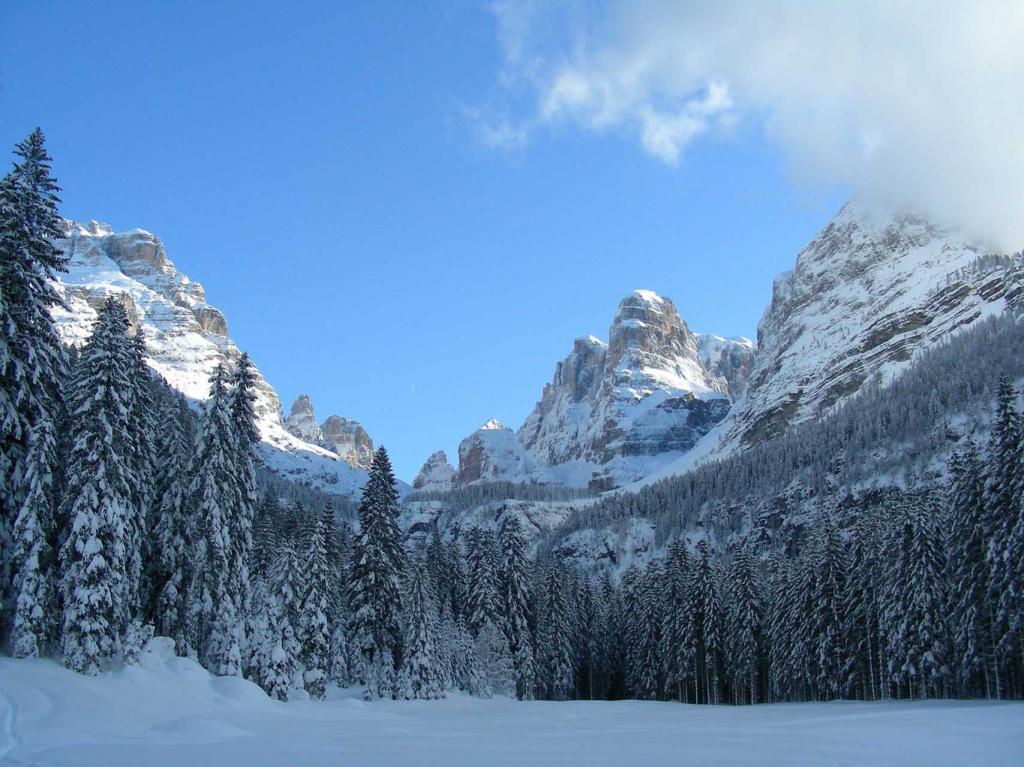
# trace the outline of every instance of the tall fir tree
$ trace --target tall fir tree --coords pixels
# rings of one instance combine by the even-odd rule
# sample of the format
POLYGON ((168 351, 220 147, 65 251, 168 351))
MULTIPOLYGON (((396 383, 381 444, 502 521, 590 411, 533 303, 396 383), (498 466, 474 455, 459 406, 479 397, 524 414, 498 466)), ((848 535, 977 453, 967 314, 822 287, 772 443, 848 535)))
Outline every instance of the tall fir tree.
MULTIPOLYGON (((66 359, 50 311, 63 303, 55 287, 55 277, 66 269, 66 257, 53 243, 63 235, 63 222, 57 210, 60 189, 50 172, 52 160, 46 151, 44 134, 38 128, 16 146, 14 168, 0 181, 0 641, 6 632, 12 593, 14 562, 13 528, 29 492, 39 492, 39 481, 54 472, 54 465, 35 465, 36 461, 53 462, 53 453, 45 447, 50 432, 55 431, 61 404, 59 387, 66 371, 66 359), (36 438, 31 435, 34 429, 41 431, 36 438)), ((46 514, 34 506, 41 498, 36 495, 27 514, 46 514)), ((35 557, 22 541, 19 547, 25 557, 35 557)), ((44 552, 43 557, 31 567, 47 566, 44 552)), ((38 585, 42 570, 28 579, 38 585)), ((22 526, 22 534, 31 520, 25 519, 22 526)))
MULTIPOLYGON (((256 369, 247 353, 242 353, 228 381, 227 407, 230 418, 232 438, 231 445, 232 451, 231 462, 234 498, 228 522, 230 533, 229 574, 229 589, 235 604, 235 611, 242 627, 247 626, 251 603, 250 569, 253 545, 253 526, 258 496, 256 477, 257 453, 260 437, 255 414, 255 397, 257 385, 256 369)), ((242 653, 247 654, 248 640, 244 629, 239 632, 242 653)))
POLYGON ((565 700, 572 690, 574 675, 574 653, 566 568, 560 558, 546 564, 537 640, 538 668, 538 686, 542 696, 549 700, 565 700))
POLYGON ((472 528, 467 535, 466 548, 466 571, 468 592, 466 596, 467 622, 471 632, 476 636, 487 622, 501 626, 501 613, 499 597, 498 574, 495 566, 497 558, 496 544, 493 532, 488 529, 472 528))
POLYGON ((528 619, 529 602, 528 585, 528 562, 526 552, 526 543, 518 517, 510 516, 503 524, 500 538, 502 553, 500 580, 502 589, 504 628, 513 662, 516 678, 516 694, 520 700, 532 699, 535 686, 535 674, 534 653, 528 619))
POLYGON ((157 417, 161 425, 156 446, 160 466, 157 476, 154 503, 152 584, 154 591, 154 616, 157 633, 174 639, 177 652, 183 655, 189 654, 188 618, 186 610, 187 587, 194 544, 188 502, 188 473, 192 447, 189 428, 191 416, 187 404, 181 394, 165 398, 157 417))
POLYGON ((412 574, 406 620, 403 663, 399 677, 398 690, 399 696, 408 699, 434 699, 442 697, 444 688, 438 653, 436 610, 430 594, 429 577, 422 567, 417 567, 412 574))
POLYGON ((397 521, 398 511, 398 494, 394 477, 386 450, 381 446, 374 454, 368 481, 363 490, 359 508, 360 529, 354 545, 349 587, 349 603, 350 607, 349 632, 354 648, 361 656, 361 676, 366 683, 366 694, 368 698, 392 694, 396 667, 400 659, 401 645, 399 618, 400 608, 400 581, 404 568, 404 551, 397 521))
POLYGON ((241 671, 240 617, 237 612, 235 597, 231 592, 231 560, 233 548, 231 518, 236 499, 233 478, 234 439, 223 365, 218 365, 210 379, 211 388, 198 429, 190 493, 196 528, 193 575, 189 589, 191 644, 197 648, 200 660, 213 673, 224 675, 239 675, 241 671))
POLYGON ((949 552, 947 574, 950 590, 950 624, 953 628, 953 666, 958 694, 964 697, 979 695, 994 697, 1000 693, 995 665, 995 645, 992 631, 995 624, 995 606, 991 598, 991 567, 987 555, 987 546, 992 534, 988 512, 984 502, 984 482, 978 450, 973 441, 968 441, 962 453, 954 456, 950 463, 951 491, 947 544, 949 552))
POLYGON ((890 676, 910 697, 944 697, 948 695, 950 670, 948 664, 944 555, 937 527, 937 514, 930 497, 910 496, 894 527, 890 545, 897 558, 891 571, 884 622, 887 642, 890 676))
POLYGON ((734 703, 758 703, 763 673, 764 639, 764 609, 762 592, 755 558, 748 543, 744 542, 735 553, 727 573, 726 625, 727 633, 726 650, 732 683, 734 703))
POLYGON ((850 665, 846 642, 845 632, 848 622, 846 611, 849 600, 847 592, 848 568, 845 547, 831 514, 826 512, 821 520, 813 554, 816 575, 811 622, 814 640, 813 660, 819 696, 830 699, 844 696, 850 673, 850 665))
POLYGON ((328 619, 329 607, 329 592, 332 581, 327 552, 326 528, 321 517, 313 517, 306 550, 305 574, 299 619, 299 632, 300 658, 304 668, 304 686, 311 698, 318 700, 323 699, 330 668, 331 633, 328 619))
POLYGON ((71 441, 64 514, 69 526, 61 557, 63 565, 61 588, 63 599, 62 647, 64 663, 71 669, 94 675, 118 655, 133 609, 129 600, 139 589, 129 581, 133 576, 128 549, 135 512, 132 493, 131 446, 127 438, 132 391, 128 321, 123 305, 114 297, 109 297, 100 312, 91 337, 83 349, 72 379, 71 441))
POLYGON ((14 616, 11 637, 11 650, 16 657, 41 657, 47 654, 57 635, 57 614, 56 559, 52 547, 55 536, 56 482, 54 476, 56 461, 56 437, 53 421, 43 418, 32 428, 26 463, 26 494, 14 525, 14 561, 15 565, 14 598, 14 616))

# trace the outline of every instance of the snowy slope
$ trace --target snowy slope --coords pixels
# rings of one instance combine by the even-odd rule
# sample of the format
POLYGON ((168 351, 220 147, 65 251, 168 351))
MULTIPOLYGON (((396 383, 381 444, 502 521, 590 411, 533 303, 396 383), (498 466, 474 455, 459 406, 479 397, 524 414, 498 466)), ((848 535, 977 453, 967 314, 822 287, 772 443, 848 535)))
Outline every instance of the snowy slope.
POLYGON ((1001 255, 914 215, 883 216, 850 203, 799 253, 794 269, 775 279, 772 299, 758 327, 758 349, 745 393, 726 418, 687 455, 647 477, 642 484, 687 471, 706 459, 720 457, 784 433, 790 426, 825 413, 861 389, 870 380, 886 383, 902 373, 915 355, 984 318, 1024 303, 1024 262, 1020 256, 1001 255))
MULTIPOLYGON (((98 309, 109 295, 123 296, 133 326, 144 334, 151 367, 179 391, 195 401, 203 401, 208 393, 208 377, 219 362, 234 362, 241 353, 229 337, 225 315, 207 303, 203 286, 177 271, 158 238, 140 228, 117 234, 107 225, 92 221, 85 225, 67 221, 67 238, 58 243, 70 257, 68 272, 60 277, 59 286, 68 308, 54 310, 54 318, 64 341, 79 346, 88 338, 98 309)), ((366 479, 366 473, 349 465, 334 452, 294 436, 283 425, 280 402, 274 389, 260 374, 256 399, 256 412, 263 443, 261 449, 267 465, 286 476, 343 495, 355 495, 366 479)))
POLYGON ((438 701, 359 701, 359 690, 330 690, 326 702, 270 700, 256 685, 234 677, 212 677, 190 659, 172 657, 169 640, 155 639, 137 665, 93 678, 76 675, 51 661, 0 659, 0 764, 90 767, 249 767, 329 767, 520 766, 715 765, 719 767, 820 767, 824 765, 887 767, 1019 766, 1024 749, 1024 703, 950 701, 702 706, 636 701, 521 702, 503 698, 488 700, 458 696, 438 701))

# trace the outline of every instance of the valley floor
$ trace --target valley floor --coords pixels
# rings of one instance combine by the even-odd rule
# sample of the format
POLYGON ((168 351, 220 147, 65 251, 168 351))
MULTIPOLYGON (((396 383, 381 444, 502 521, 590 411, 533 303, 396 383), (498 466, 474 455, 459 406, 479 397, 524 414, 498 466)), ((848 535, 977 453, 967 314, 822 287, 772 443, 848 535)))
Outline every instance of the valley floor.
POLYGON ((334 690, 328 702, 272 702, 255 686, 240 679, 212 677, 193 662, 153 651, 144 655, 141 664, 95 678, 78 677, 50 661, 0 660, 0 765, 208 766, 359 767, 366 765, 673 765, 844 766, 919 765, 923 767, 1024 764, 1024 703, 952 702, 784 704, 747 707, 700 707, 666 703, 630 702, 523 703, 456 696, 443 701, 363 703, 355 690, 334 690))

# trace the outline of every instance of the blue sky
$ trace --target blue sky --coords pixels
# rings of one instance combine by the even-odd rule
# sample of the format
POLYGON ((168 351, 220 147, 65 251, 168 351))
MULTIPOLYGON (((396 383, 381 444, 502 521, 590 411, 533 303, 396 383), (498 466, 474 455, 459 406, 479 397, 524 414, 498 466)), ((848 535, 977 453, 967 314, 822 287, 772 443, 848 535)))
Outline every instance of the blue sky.
POLYGON ((161 237, 178 268, 207 287, 208 300, 227 314, 233 339, 252 355, 288 406, 299 392, 310 393, 320 419, 334 412, 361 421, 376 441, 389 447, 399 475, 410 481, 427 454, 444 447, 453 459, 459 440, 491 416, 517 428, 577 335, 605 336, 618 299, 634 288, 650 288, 674 299, 692 329, 752 337, 776 276, 843 202, 843 183, 796 185, 783 154, 754 121, 741 121, 690 146, 675 166, 643 151, 626 131, 585 129, 566 121, 543 124, 515 147, 493 147, 479 140, 480 110, 518 109, 531 95, 504 82, 508 59, 490 6, 469 2, 409 3, 54 3, 13 1, 0 6, 0 144, 9 148, 38 124, 46 131, 68 218, 105 220, 119 230, 142 226, 161 237))

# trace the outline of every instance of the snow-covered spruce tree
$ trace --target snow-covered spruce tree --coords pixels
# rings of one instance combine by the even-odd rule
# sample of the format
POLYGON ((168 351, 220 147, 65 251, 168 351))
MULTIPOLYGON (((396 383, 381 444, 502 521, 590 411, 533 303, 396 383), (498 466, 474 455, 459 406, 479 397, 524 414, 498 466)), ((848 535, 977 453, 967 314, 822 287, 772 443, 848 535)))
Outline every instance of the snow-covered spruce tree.
POLYGON ((251 608, 250 565, 253 543, 253 522, 258 499, 256 479, 257 452, 260 436, 256 423, 254 404, 257 381, 255 368, 247 353, 242 353, 228 381, 227 408, 229 412, 233 439, 230 444, 234 500, 228 520, 231 546, 229 552, 229 591, 235 603, 235 612, 240 622, 239 641, 243 657, 248 655, 245 626, 248 622, 248 614, 251 608))
POLYGON ((452 662, 452 673, 455 683, 455 687, 472 695, 481 696, 490 696, 473 637, 465 623, 464 618, 455 619, 453 636, 454 640, 451 644, 452 662))
POLYGON ((948 632, 946 624, 945 558, 937 528, 938 516, 933 500, 929 497, 909 496, 896 521, 889 545, 897 558, 891 569, 883 624, 888 646, 888 664, 891 678, 908 696, 926 698, 948 696, 950 673, 948 663, 948 632))
POLYGON ((623 697, 625 693, 624 671, 623 616, 623 609, 621 593, 612 582, 607 570, 602 578, 600 587, 603 610, 601 629, 604 661, 601 688, 601 698, 612 699, 623 697))
POLYGON ((845 630, 848 651, 851 661, 849 684, 854 693, 862 699, 875 700, 880 699, 887 688, 885 677, 884 645, 881 640, 880 622, 883 595, 884 565, 883 548, 885 525, 880 512, 862 508, 858 512, 851 546, 846 612, 847 625, 845 630))
POLYGON ((1024 619, 1024 566, 1024 492, 1024 427, 1017 405, 1017 392, 1004 376, 999 382, 996 417, 992 432, 988 459, 989 465, 985 501, 991 532, 988 556, 991 570, 990 591, 995 613, 994 639, 1000 674, 1014 686, 1010 693, 1018 697, 1024 687, 1024 619))
POLYGON ((154 501, 152 583, 155 594, 154 623, 158 634, 175 639, 176 652, 184 656, 190 653, 186 601, 193 545, 188 498, 188 472, 192 446, 189 436, 189 413, 187 403, 181 395, 176 394, 164 400, 158 414, 159 430, 157 434, 156 450, 159 462, 154 501))
POLYGON ((745 542, 735 553, 727 573, 726 586, 726 647, 727 665, 732 682, 733 698, 734 703, 756 703, 761 698, 759 691, 763 677, 764 635, 764 608, 756 561, 749 545, 745 542))
POLYGON ((14 561, 16 566, 14 586, 15 605, 11 639, 11 650, 16 657, 38 657, 46 655, 57 635, 57 618, 58 606, 55 575, 56 563, 51 544, 55 531, 55 482, 53 471, 56 464, 56 437, 53 421, 43 418, 32 427, 27 456, 25 481, 27 492, 14 525, 14 561))
MULTIPOLYGON (((30 490, 31 476, 37 482, 53 470, 52 466, 28 466, 32 427, 42 424, 43 431, 54 429, 61 403, 59 386, 65 375, 66 360, 50 311, 62 302, 54 286, 56 274, 66 269, 66 256, 52 243, 63 234, 63 222, 57 210, 59 187, 51 175, 51 162, 42 132, 38 128, 15 148, 16 160, 12 171, 0 181, 0 642, 5 637, 11 605, 14 562, 13 525, 30 490)), ((38 448, 31 457, 35 460, 52 460, 47 450, 38 448)), ((32 549, 20 545, 23 555, 32 558, 32 549)), ((31 566, 49 566, 45 560, 31 566)), ((29 580, 39 583, 35 575, 29 580)), ((36 443, 47 441, 41 436, 36 443)))
POLYGON ((635 665, 632 695, 640 699, 653 700, 660 698, 663 687, 660 632, 663 619, 662 603, 663 569, 659 561, 651 561, 646 567, 641 577, 637 594, 638 610, 630 638, 632 646, 631 652, 635 665))
POLYGON ((329 603, 329 592, 332 580, 327 555, 326 529, 321 517, 314 517, 307 542, 305 560, 305 574, 298 627, 300 652, 300 659, 304 667, 303 684, 311 698, 318 700, 323 699, 330 666, 331 632, 328 621, 329 603))
POLYGON ((623 660, 623 668, 625 692, 628 697, 639 697, 638 690, 642 687, 643 663, 643 656, 640 651, 643 629, 643 574, 634 562, 623 572, 620 583, 622 598, 622 611, 621 634, 624 653, 623 660))
POLYGON ((278 641, 288 658, 288 666, 292 671, 291 688, 303 688, 303 681, 299 672, 302 652, 300 640, 302 620, 302 597, 305 579, 297 550, 291 542, 284 541, 270 578, 270 590, 275 612, 278 641))
POLYGON ((516 677, 516 696, 523 700, 532 699, 535 686, 534 654, 528 620, 528 562, 526 554, 526 543, 518 517, 510 516, 503 524, 500 538, 502 553, 502 560, 500 578, 503 600, 504 631, 508 642, 516 677))
POLYGON ((846 608, 848 603, 847 584, 847 553, 831 514, 826 512, 820 523, 813 553, 814 566, 816 574, 811 623, 815 645, 813 649, 817 681, 816 688, 820 697, 828 700, 844 696, 850 672, 849 657, 845 637, 845 630, 847 623, 846 608))
POLYGON ((406 620, 403 662, 398 681, 398 696, 407 699, 435 699, 443 697, 444 691, 436 649, 437 645, 435 609, 428 585, 428 578, 422 567, 416 567, 411 579, 406 620))
POLYGON ((690 577, 691 564, 688 550, 682 541, 676 539, 669 546, 663 574, 662 599, 661 656, 667 694, 681 702, 688 700, 691 677, 693 641, 690 635, 689 596, 687 587, 690 577))
POLYGON ((392 694, 395 670, 401 652, 399 620, 400 606, 400 580, 404 567, 404 551, 397 521, 398 511, 398 494, 394 477, 386 450, 382 447, 375 452, 368 481, 363 490, 359 508, 360 529, 354 545, 349 585, 349 637, 362 658, 362 679, 366 684, 365 694, 368 699, 392 694))
POLYGON ((566 700, 573 688, 574 672, 574 652, 566 569, 564 563, 558 558, 546 565, 537 636, 537 666, 538 687, 541 697, 550 700, 566 700))
POLYGON ((474 636, 478 634, 485 624, 489 622, 499 626, 502 622, 496 561, 498 557, 494 532, 488 529, 474 528, 469 531, 466 542, 467 606, 467 623, 474 636))
POLYGON ((692 568, 691 579, 688 589, 691 599, 691 623, 690 633, 694 642, 694 676, 697 686, 696 702, 719 703, 722 678, 721 660, 723 641, 723 613, 721 603, 718 568, 712 560, 710 550, 706 540, 698 542, 698 556, 692 568))
POLYGON ((132 502, 131 445, 127 438, 132 391, 128 321, 124 308, 114 296, 106 300, 74 371, 71 387, 71 451, 68 463, 63 513, 69 527, 61 555, 62 564, 61 591, 63 596, 62 647, 64 665, 89 675, 96 674, 120 652, 121 643, 133 611, 128 599, 139 590, 128 581, 132 577, 128 549, 135 512, 132 502))
POLYGON ((990 699, 1001 692, 995 662, 995 648, 992 631, 995 620, 995 608, 990 593, 991 569, 986 554, 991 535, 990 520, 984 502, 984 483, 977 446, 969 440, 961 453, 954 456, 950 462, 951 490, 949 523, 947 529, 948 564, 947 576, 950 587, 950 625, 953 631, 953 649, 952 666, 959 697, 983 696, 990 699))
POLYGON ((189 588, 191 644, 197 648, 200 661, 213 673, 223 675, 241 675, 240 617, 237 612, 235 597, 230 591, 232 584, 230 563, 233 549, 231 516, 237 500, 233 475, 234 439, 223 365, 218 365, 210 379, 211 389, 199 424, 190 491, 196 530, 193 575, 189 588))
POLYGON ((516 675, 511 654, 505 634, 494 622, 487 620, 480 628, 475 640, 476 652, 483 678, 483 685, 488 696, 511 697, 516 696, 516 675))
POLYGON ((130 465, 133 478, 132 489, 132 503, 134 514, 129 530, 128 554, 131 583, 137 592, 129 596, 133 607, 132 620, 141 622, 144 617, 141 610, 150 604, 151 583, 144 564, 153 558, 151 537, 148 530, 152 517, 152 508, 157 471, 155 449, 156 440, 152 374, 146 362, 146 350, 142 328, 131 337, 129 357, 131 387, 127 436, 130 446, 130 465))

